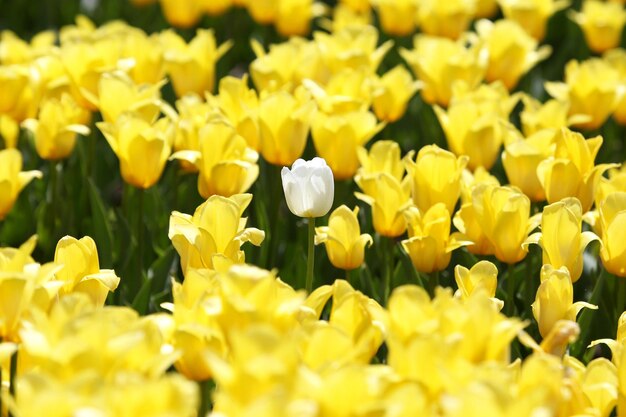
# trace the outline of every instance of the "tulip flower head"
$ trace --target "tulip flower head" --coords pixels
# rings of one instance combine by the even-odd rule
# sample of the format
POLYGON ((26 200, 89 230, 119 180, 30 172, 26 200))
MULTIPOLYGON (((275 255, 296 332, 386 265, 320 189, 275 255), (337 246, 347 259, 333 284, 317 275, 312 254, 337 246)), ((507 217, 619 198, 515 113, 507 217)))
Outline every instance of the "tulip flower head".
POLYGON ((325 243, 329 259, 335 267, 346 270, 351 270, 357 268, 363 263, 365 246, 371 246, 373 242, 372 237, 368 234, 360 234, 360 227, 357 219, 358 207, 352 211, 347 206, 343 205, 333 211, 330 217, 328 226, 319 227, 316 229, 315 244, 325 243))
POLYGON ((600 205, 599 211, 599 215, 601 226, 603 247, 601 249, 600 254, 603 264, 607 271, 620 277, 626 277, 626 246, 624 238, 624 226, 626 223, 626 192, 617 192, 608 196, 604 202, 600 205))
POLYGON ((22 155, 18 150, 13 149, 0 150, 0 220, 3 220, 15 203, 22 189, 33 179, 42 177, 41 171, 21 171, 22 167, 22 155))
POLYGON ((591 50, 597 53, 601 53, 619 46, 623 27, 626 22, 626 12, 622 5, 616 3, 593 0, 587 0, 583 2, 582 11, 578 13, 572 10, 569 17, 579 25, 583 32, 587 44, 591 50))
POLYGON ((299 159, 294 162, 291 169, 284 167, 281 172, 282 182, 286 200, 289 208, 292 213, 297 216, 310 218, 323 216, 328 213, 332 205, 334 197, 334 178, 331 170, 323 158, 316 157, 309 161, 299 159))

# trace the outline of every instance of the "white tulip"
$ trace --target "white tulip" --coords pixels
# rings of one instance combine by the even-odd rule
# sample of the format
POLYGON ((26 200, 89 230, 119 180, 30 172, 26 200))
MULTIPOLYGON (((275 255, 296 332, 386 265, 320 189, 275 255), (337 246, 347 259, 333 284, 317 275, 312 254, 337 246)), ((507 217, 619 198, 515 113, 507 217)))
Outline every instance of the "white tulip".
POLYGON ((310 218, 321 217, 328 213, 332 206, 334 197, 334 179, 331 169, 323 158, 315 157, 310 161, 306 161, 299 159, 294 162, 291 169, 284 167, 281 172, 282 182, 287 204, 291 212, 297 216, 310 218))

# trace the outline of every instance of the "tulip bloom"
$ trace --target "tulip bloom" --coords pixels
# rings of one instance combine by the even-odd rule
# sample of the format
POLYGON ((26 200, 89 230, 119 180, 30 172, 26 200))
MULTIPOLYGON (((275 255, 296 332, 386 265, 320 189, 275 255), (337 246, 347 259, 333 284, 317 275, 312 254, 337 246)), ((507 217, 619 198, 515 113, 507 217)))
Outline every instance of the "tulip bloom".
POLYGON ((68 158, 75 147, 77 134, 85 136, 90 133, 90 129, 83 124, 83 120, 88 119, 90 113, 79 107, 70 95, 64 93, 60 99, 52 98, 42 101, 39 112, 38 119, 28 119, 22 124, 34 134, 36 152, 42 159, 51 160, 56 160, 68 158))
MULTIPOLYGON (((620 48, 616 48, 608 51, 603 55, 603 59, 614 69, 618 72, 619 79, 618 84, 618 88, 622 91, 626 91, 626 50, 620 48)), ((612 117, 621 125, 626 125, 626 94, 621 94, 612 117)))
POLYGON ((363 193, 354 193, 359 200, 363 201, 372 207, 372 213, 374 229, 382 236, 391 237, 397 237, 405 233, 407 227, 403 212, 412 204, 411 193, 411 180, 408 176, 400 181, 388 173, 384 172, 376 175, 363 176, 359 175, 355 176, 355 181, 363 193))
POLYGON ((527 138, 537 132, 544 129, 559 130, 564 127, 568 127, 573 119, 568 117, 569 107, 569 103, 553 99, 548 100, 543 104, 531 96, 526 94, 522 94, 521 98, 525 108, 520 112, 522 131, 527 138))
POLYGON ((103 306, 109 292, 113 292, 118 286, 120 279, 112 269, 100 270, 96 245, 92 238, 87 236, 78 240, 70 236, 66 236, 57 243, 55 252, 54 263, 65 266, 55 274, 56 279, 64 283, 59 292, 60 295, 72 292, 81 292, 87 294, 96 306, 103 306))
POLYGON ((450 214, 454 212, 455 206, 460 194, 461 186, 460 178, 468 160, 466 156, 457 157, 453 154, 434 145, 423 146, 419 152, 415 161, 408 159, 406 165, 407 170, 412 182, 412 195, 414 203, 420 211, 425 212, 437 203, 443 203, 450 214))
POLYGON ((539 62, 547 58, 551 52, 551 48, 547 46, 538 47, 538 41, 531 37, 514 21, 504 19, 494 22, 487 20, 481 20, 476 23, 476 30, 480 39, 485 43, 489 56, 489 61, 485 78, 488 83, 498 80, 502 81, 506 88, 510 91, 516 86, 520 78, 539 62))
POLYGON ((204 268, 215 269, 235 263, 243 263, 245 258, 244 252, 240 248, 243 243, 250 242, 256 246, 260 245, 265 236, 264 232, 255 228, 245 228, 247 219, 242 217, 243 212, 249 204, 252 198, 252 194, 238 194, 230 197, 212 196, 195 210, 193 216, 175 211, 171 215, 168 235, 181 259, 181 266, 185 275, 190 268, 204 268))
POLYGON ((539 41, 543 40, 548 20, 554 13, 569 6, 569 0, 533 0, 529 1, 509 0, 497 0, 503 12, 505 18, 515 21, 530 35, 539 41))
POLYGON ((359 267, 364 262, 364 250, 366 246, 371 246, 373 242, 372 237, 368 234, 360 234, 360 227, 357 218, 358 206, 352 211, 347 206, 343 205, 333 211, 330 216, 329 225, 316 228, 315 244, 324 243, 330 262, 337 268, 347 270, 351 270, 359 267))
POLYGON ((407 36, 414 33, 417 21, 417 14, 419 2, 415 0, 377 0, 374 4, 379 16, 381 28, 387 34, 394 36, 407 36))
POLYGON ((595 0, 585 0, 582 5, 582 12, 577 12, 571 11, 569 17, 581 27, 587 44, 591 50, 597 53, 602 53, 618 46, 620 42, 623 27, 626 22, 626 12, 621 4, 610 2, 603 2, 595 0))
MULTIPOLYGON (((540 163, 554 153, 555 143, 554 145, 555 132, 550 130, 541 130, 531 135, 526 139, 520 138, 509 140, 501 157, 504 169, 510 184, 519 188, 533 201, 537 202, 546 200, 545 192, 537 175, 537 168, 540 163)), ((513 132, 512 135, 516 136, 517 132, 513 132)))
POLYGON ((422 83, 418 81, 414 81, 410 73, 402 65, 398 65, 391 70, 385 73, 379 80, 373 93, 373 99, 372 103, 374 112, 379 120, 389 122, 394 122, 400 119, 405 113, 409 101, 413 96, 421 87, 422 83))
POLYGON ((509 96, 508 91, 500 82, 490 85, 483 85, 470 92, 465 92, 461 89, 454 95, 447 112, 435 105, 435 112, 444 131, 450 149, 457 155, 465 155, 469 157, 468 166, 471 171, 480 166, 488 170, 495 164, 506 133, 505 121, 507 121, 510 113, 518 101, 517 95, 509 96))
POLYGON ((22 189, 33 179, 42 177, 41 171, 21 171, 22 167, 22 157, 19 151, 11 148, 11 149, 0 150, 0 221, 3 220, 13 207, 22 189))
POLYGON ((319 112, 312 125, 312 136, 317 154, 326 160, 331 168, 336 179, 341 180, 349 179, 356 173, 358 166, 357 149, 366 143, 383 128, 385 124, 377 124, 376 118, 372 113, 365 111, 356 111, 351 113, 327 115, 319 112))
POLYGON ((483 51, 482 47, 476 43, 471 44, 468 46, 464 43, 427 35, 415 35, 414 40, 414 50, 401 49, 400 53, 410 66, 416 76, 423 82, 422 97, 428 104, 438 104, 446 108, 452 96, 452 87, 458 82, 465 83, 469 91, 479 86, 484 77, 487 65, 488 56, 483 51))
POLYGON ((484 184, 478 184, 472 192, 472 204, 475 216, 475 220, 486 237, 493 246, 495 255, 500 261, 510 264, 518 262, 526 256, 526 252, 522 246, 530 231, 537 226, 530 220, 530 201, 528 197, 516 189, 509 187, 500 187, 484 184))
POLYGON ((568 269, 572 282, 576 282, 582 273, 583 267, 583 254, 587 245, 600 238, 592 232, 586 231, 581 233, 582 221, 582 208, 580 202, 575 198, 566 198, 543 208, 541 220, 541 232, 532 234, 526 241, 525 245, 532 243, 540 245, 543 252, 543 264, 549 264, 556 268, 564 267, 568 269))
POLYGON ((246 73, 242 78, 236 78, 231 76, 227 76, 221 79, 219 83, 219 94, 216 99, 219 107, 231 124, 235 127, 237 131, 246 141, 251 148, 258 152, 260 149, 260 138, 258 118, 259 99, 255 90, 247 87, 248 77, 246 73))
POLYGON ((390 140, 380 140, 373 143, 369 152, 363 147, 357 148, 357 156, 361 166, 358 170, 357 174, 361 177, 375 176, 382 173, 387 173, 400 182, 404 176, 406 162, 413 154, 412 150, 401 160, 401 148, 397 142, 390 140))
MULTIPOLYGON (((473 293, 482 291, 495 301, 495 297, 497 286, 497 281, 498 269, 494 264, 488 261, 478 261, 470 270, 458 264, 454 269, 455 278, 458 288, 457 294, 464 299, 470 298, 473 293)), ((497 299, 501 309, 503 302, 497 299)))
POLYGON ((318 3, 313 0, 280 0, 278 4, 275 22, 277 32, 286 37, 295 36, 306 36, 310 31, 311 21, 318 16, 324 14, 324 8, 318 3))
POLYGON ((104 73, 98 82, 98 97, 90 98, 99 109, 105 122, 114 123, 121 113, 128 111, 132 111, 147 121, 152 122, 157 118, 161 110, 160 89, 165 84, 165 80, 154 84, 137 85, 129 76, 122 72, 104 73))
POLYGON ((617 104, 618 97, 617 88, 620 81, 618 72, 604 60, 597 58, 592 58, 580 63, 574 60, 568 62, 565 68, 565 82, 545 82, 545 89, 553 98, 570 103, 569 116, 576 116, 573 125, 582 129, 591 130, 599 128, 613 112, 617 104))
POLYGON ((310 125, 315 109, 315 103, 300 89, 294 96, 284 90, 269 94, 261 98, 258 111, 258 118, 260 138, 260 149, 264 159, 273 165, 290 165, 301 156, 305 148, 310 125))
POLYGON ((125 182, 138 188, 147 189, 154 185, 160 178, 170 153, 174 135, 174 126, 171 121, 165 118, 160 119, 152 124, 131 113, 125 113, 119 117, 114 124, 102 122, 96 124, 119 159, 121 174, 125 182))
POLYGON ((326 163, 322 158, 317 157, 308 162, 301 159, 296 160, 291 169, 284 167, 281 172, 282 183, 288 207, 293 214, 300 217, 314 218, 323 216, 329 211, 332 206, 334 195, 334 181, 332 172, 326 163))
POLYGON ((194 166, 199 171, 198 182, 198 192, 204 199, 216 194, 227 197, 247 191, 257 179, 259 172, 259 168, 257 164, 258 154, 247 146, 246 142, 236 131, 232 126, 220 121, 211 121, 198 131, 198 150, 185 150, 174 153, 170 159, 180 159, 194 166))
POLYGON ((544 265, 541 270, 541 283, 538 289, 535 301, 532 305, 532 309, 533 315, 539 326, 539 332, 545 339, 559 320, 565 320, 576 321, 576 317, 579 311, 583 308, 597 309, 597 306, 584 302, 573 302, 573 287, 568 270, 564 267, 557 269, 550 265, 544 265))
POLYGON ((475 1, 471 0, 450 0, 443 2, 436 0, 421 0, 417 9, 419 25, 422 32, 429 35, 446 37, 452 39, 458 39, 462 33, 466 31, 475 13, 475 1))
POLYGON ((600 251, 600 254, 603 264, 607 271, 620 277, 626 277, 626 241, 624 238, 624 227, 626 227, 626 192, 616 192, 608 196, 601 204, 599 208, 599 216, 601 227, 601 236, 603 244, 600 251))
POLYGON ((451 258, 451 252, 460 247, 472 243, 462 241, 460 233, 450 233, 451 222, 450 213, 442 202, 432 206, 423 214, 415 207, 411 207, 404 212, 407 220, 409 238, 402 241, 402 246, 409 255, 417 271, 425 273, 430 273, 443 270, 448 266, 451 258))
POLYGON ((199 29, 194 38, 187 44, 181 37, 171 30, 161 33, 161 40, 164 46, 164 53, 166 69, 171 79, 177 97, 181 97, 186 94, 191 92, 201 95, 206 91, 212 92, 214 87, 215 68, 216 62, 231 48, 232 42, 227 42, 217 47, 213 31, 209 30, 199 29))
POLYGON ((597 187, 603 173, 615 165, 607 164, 594 165, 594 160, 602 143, 602 136, 586 139, 579 133, 573 132, 568 129, 562 129, 556 141, 556 148, 554 156, 544 160, 537 166, 537 175, 545 191, 548 203, 553 203, 561 200, 566 197, 577 197, 581 204, 584 213, 590 210, 597 187))

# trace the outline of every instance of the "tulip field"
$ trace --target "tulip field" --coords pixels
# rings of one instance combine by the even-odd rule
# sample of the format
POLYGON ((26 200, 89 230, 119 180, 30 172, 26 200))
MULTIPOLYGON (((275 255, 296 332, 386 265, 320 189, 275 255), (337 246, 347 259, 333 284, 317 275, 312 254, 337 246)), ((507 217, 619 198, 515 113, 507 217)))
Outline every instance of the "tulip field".
POLYGON ((553 416, 626 417, 626 164, 626 0, 131 0, 0 1, 0 417, 413 417, 553 416))

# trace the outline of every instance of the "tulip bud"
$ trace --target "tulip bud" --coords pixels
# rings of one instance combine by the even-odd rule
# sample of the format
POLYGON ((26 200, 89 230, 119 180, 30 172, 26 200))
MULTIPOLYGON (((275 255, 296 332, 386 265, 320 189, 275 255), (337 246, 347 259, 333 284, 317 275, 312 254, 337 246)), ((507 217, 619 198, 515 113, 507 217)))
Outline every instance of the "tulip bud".
POLYGON ((330 261, 335 267, 346 270, 351 270, 359 267, 364 262, 364 250, 366 245, 371 246, 373 242, 372 237, 368 234, 360 234, 360 227, 357 219, 358 207, 352 211, 347 206, 343 205, 333 211, 330 217, 328 226, 319 227, 316 229, 315 244, 325 243, 328 256, 330 261))
POLYGON ((498 271, 496 266, 492 263, 488 261, 479 261, 470 270, 461 265, 457 265, 454 270, 455 274, 455 280, 459 289, 455 295, 465 299, 469 299, 474 292, 484 291, 501 310, 503 302, 495 298, 497 286, 497 279, 498 271))
POLYGON ((503 12, 505 18, 515 21, 522 26, 527 33, 539 41, 544 38, 548 19, 555 13, 569 5, 569 0, 538 0, 530 1, 508 0, 497 0, 503 12))
POLYGON ((386 73, 381 77, 376 89, 373 93, 373 108, 376 115, 379 120, 390 122, 394 122, 400 119, 405 113, 409 101, 422 85, 420 81, 414 81, 410 73, 405 67, 399 65, 386 73))
POLYGON ((579 13, 572 11, 568 16, 579 25, 583 32, 587 44, 592 51, 598 53, 602 53, 618 46, 620 42, 623 27, 626 22, 626 12, 621 4, 591 0, 587 0, 583 2, 582 11, 579 13))
POLYGON ((540 333, 545 339, 559 320, 568 320, 575 321, 578 313, 582 308, 589 308, 596 309, 598 307, 585 302, 573 302, 573 287, 568 270, 564 267, 556 269, 551 265, 544 265, 541 270, 541 283, 538 289, 535 301, 532 305, 533 315, 538 323, 540 333))
POLYGON ((0 150, 0 220, 4 219, 15 203, 21 190, 34 178, 41 178, 42 174, 40 171, 31 171, 21 172, 22 166, 22 157, 19 151, 15 149, 0 150))
POLYGON ((626 277, 626 252, 624 236, 624 228, 626 224, 626 192, 617 192, 608 196, 604 202, 599 206, 599 215, 600 219, 603 244, 600 253, 603 264, 607 271, 621 277, 626 277))
POLYGON ((291 170, 284 166, 281 173, 283 187, 288 207, 293 214, 302 217, 311 218, 325 216, 332 206, 334 195, 334 178, 331 170, 323 158, 316 157, 309 161, 305 161, 301 159, 296 160, 292 166, 291 170))

